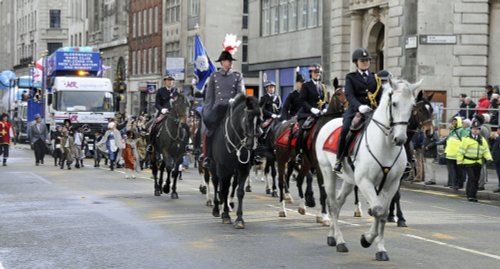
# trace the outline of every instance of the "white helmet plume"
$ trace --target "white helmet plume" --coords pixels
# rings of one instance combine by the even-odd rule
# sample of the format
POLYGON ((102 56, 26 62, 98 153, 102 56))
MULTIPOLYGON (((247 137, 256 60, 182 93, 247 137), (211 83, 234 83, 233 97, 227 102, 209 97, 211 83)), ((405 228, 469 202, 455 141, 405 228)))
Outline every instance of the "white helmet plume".
POLYGON ((233 34, 226 34, 225 38, 223 42, 223 46, 224 50, 228 52, 233 55, 235 54, 237 50, 241 43, 241 40, 237 40, 237 36, 233 34))

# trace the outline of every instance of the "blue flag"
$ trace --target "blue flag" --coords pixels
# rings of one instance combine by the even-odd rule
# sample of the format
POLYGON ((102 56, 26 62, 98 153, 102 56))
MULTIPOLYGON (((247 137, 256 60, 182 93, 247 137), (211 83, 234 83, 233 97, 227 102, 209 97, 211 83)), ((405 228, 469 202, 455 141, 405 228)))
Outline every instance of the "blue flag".
POLYGON ((216 71, 216 69, 214 65, 209 58, 203 45, 198 35, 197 34, 195 38, 194 67, 194 75, 198 78, 198 82, 196 86, 198 90, 202 90, 203 87, 206 81, 210 76, 210 75, 216 71))

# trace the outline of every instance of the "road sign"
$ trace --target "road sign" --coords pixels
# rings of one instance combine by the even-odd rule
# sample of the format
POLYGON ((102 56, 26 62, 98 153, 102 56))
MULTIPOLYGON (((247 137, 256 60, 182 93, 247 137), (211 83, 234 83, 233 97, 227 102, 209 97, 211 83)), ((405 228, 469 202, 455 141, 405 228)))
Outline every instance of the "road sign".
POLYGON ((432 44, 430 45, 437 44, 456 44, 457 42, 457 36, 455 35, 420 35, 420 44, 432 44))

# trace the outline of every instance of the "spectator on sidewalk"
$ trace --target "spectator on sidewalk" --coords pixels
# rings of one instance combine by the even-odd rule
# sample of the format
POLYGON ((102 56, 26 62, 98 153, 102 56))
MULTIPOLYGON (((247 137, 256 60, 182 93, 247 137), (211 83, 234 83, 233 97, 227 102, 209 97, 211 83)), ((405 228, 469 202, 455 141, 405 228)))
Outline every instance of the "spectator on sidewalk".
POLYGON ((35 117, 35 121, 32 124, 30 128, 30 140, 34 150, 36 162, 35 163, 37 167, 40 163, 43 164, 44 162, 45 153, 47 152, 47 145, 46 143, 48 134, 46 125, 42 121, 41 117, 38 113, 35 117))
POLYGON ((424 157, 424 146, 425 136, 423 131, 419 130, 415 134, 412 140, 414 151, 414 155, 416 167, 415 166, 416 172, 414 182, 421 182, 425 181, 424 157))
POLYGON ((483 161, 483 159, 489 160, 493 160, 489 148, 486 138, 485 138, 480 135, 481 125, 477 120, 472 122, 471 131, 471 135, 464 137, 461 142, 457 156, 457 164, 464 167, 468 175, 468 179, 466 189, 467 198, 469 202, 477 202, 477 191, 479 178, 483 161))
POLYGON ((426 136, 424 144, 424 148, 425 168, 427 181, 425 181, 425 185, 436 185, 435 161, 437 157, 437 146, 440 142, 436 131, 431 134, 426 136))
POLYGON ((494 85, 486 85, 485 88, 485 92, 488 98, 488 99, 492 99, 491 98, 494 93, 499 93, 497 92, 496 92, 494 87, 492 86, 494 85))
POLYGON ((458 151, 462 141, 462 138, 467 136, 466 131, 462 127, 462 120, 460 116, 455 116, 451 122, 450 131, 446 139, 446 146, 445 151, 447 164, 448 174, 448 183, 444 186, 448 186, 455 189, 458 189, 462 187, 464 182, 462 170, 457 165, 457 157, 458 151))
POLYGON ((480 115, 488 113, 488 110, 487 110, 490 106, 490 102, 486 92, 481 92, 479 95, 478 106, 477 104, 476 110, 476 114, 480 114, 480 115))
POLYGON ((498 179, 498 188, 493 191, 495 193, 500 193, 500 127, 496 130, 498 131, 494 134, 495 140, 492 147, 492 155, 494 162, 495 167, 498 179))
POLYGON ((491 116, 490 124, 493 125, 497 126, 499 123, 498 118, 499 114, 498 110, 499 106, 499 99, 500 95, 496 93, 493 93, 490 100, 490 109, 494 109, 489 111, 491 112, 489 113, 491 116))
POLYGON ((465 119, 466 117, 467 119, 467 104, 465 102, 466 97, 467 99, 467 94, 461 93, 459 96, 459 107, 460 109, 457 115, 460 116, 465 119))
POLYGON ((136 177, 136 165, 138 165, 138 161, 139 159, 137 150, 136 137, 135 132, 131 130, 126 131, 125 142, 125 147, 123 151, 123 155, 124 165, 126 170, 125 173, 125 177, 126 179, 131 178, 135 179, 136 177))
POLYGON ((465 96, 464 103, 465 105, 463 109, 464 113, 464 115, 460 115, 462 118, 467 119, 471 119, 474 117, 476 108, 476 104, 473 102, 471 98, 467 96, 466 98, 465 96))
POLYGON ((12 124, 8 121, 8 114, 3 113, 1 117, 0 122, 0 155, 3 155, 3 166, 7 166, 7 160, 9 156, 9 147, 12 139, 15 138, 15 132, 14 132, 12 124))

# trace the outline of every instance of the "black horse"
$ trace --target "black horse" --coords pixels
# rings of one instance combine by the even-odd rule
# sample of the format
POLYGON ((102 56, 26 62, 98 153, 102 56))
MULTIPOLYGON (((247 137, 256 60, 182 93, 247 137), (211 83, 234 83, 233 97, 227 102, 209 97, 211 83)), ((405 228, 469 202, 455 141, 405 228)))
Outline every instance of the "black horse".
POLYGON ((245 182, 249 174, 251 167, 251 159, 253 155, 254 143, 257 119, 262 115, 256 98, 240 94, 235 97, 234 103, 230 104, 225 116, 213 133, 212 146, 212 157, 214 161, 211 167, 212 181, 216 191, 220 181, 221 185, 218 194, 215 190, 214 201, 213 216, 220 216, 219 207, 220 202, 224 204, 222 216, 223 223, 230 224, 231 220, 229 213, 228 195, 232 177, 238 182, 238 188, 237 192, 238 200, 237 218, 234 224, 235 228, 240 229, 245 228, 242 209, 243 203, 245 182))
POLYGON ((178 195, 176 191, 177 187, 178 167, 182 163, 182 159, 186 152, 186 147, 189 141, 189 130, 186 123, 187 119, 189 104, 187 99, 183 94, 179 94, 172 97, 171 102, 171 107, 170 111, 160 123, 154 128, 157 128, 156 135, 150 138, 153 142, 153 151, 150 155, 152 172, 154 177, 155 196, 160 196, 162 192, 166 194, 170 193, 170 175, 173 179, 171 199, 178 199, 178 195), (163 185, 163 174, 166 169, 167 175, 165 185, 163 185), (158 170, 161 173, 158 180, 158 170))

